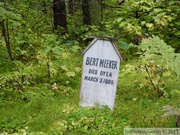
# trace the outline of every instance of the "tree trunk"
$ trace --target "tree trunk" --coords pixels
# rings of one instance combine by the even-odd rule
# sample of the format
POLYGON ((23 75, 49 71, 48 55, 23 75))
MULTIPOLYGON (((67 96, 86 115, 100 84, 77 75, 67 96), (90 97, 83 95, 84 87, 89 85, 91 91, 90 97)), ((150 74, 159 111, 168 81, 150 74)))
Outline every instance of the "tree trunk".
MULTIPOLYGON (((3 35, 5 41, 8 54, 11 60, 13 61, 13 55, 12 57, 11 47, 10 40, 9 31, 8 18, 6 18, 6 19, 1 21, 0 23, 2 31, 2 35, 3 35)), ((6 2, 6 0, 2 1, 4 2, 4 8, 7 9, 6 2)))
POLYGON ((73 8, 74 0, 69 0, 68 7, 69 5, 69 14, 73 15, 73 8))
POLYGON ((59 26, 60 27, 64 29, 63 32, 60 33, 66 33, 67 31, 67 24, 66 13, 66 9, 65 0, 53 0, 53 7, 54 21, 54 29, 57 30, 59 26))
POLYGON ((89 0, 82 0, 82 4, 83 18, 83 24, 86 25, 90 25, 91 24, 91 20, 89 8, 89 0))

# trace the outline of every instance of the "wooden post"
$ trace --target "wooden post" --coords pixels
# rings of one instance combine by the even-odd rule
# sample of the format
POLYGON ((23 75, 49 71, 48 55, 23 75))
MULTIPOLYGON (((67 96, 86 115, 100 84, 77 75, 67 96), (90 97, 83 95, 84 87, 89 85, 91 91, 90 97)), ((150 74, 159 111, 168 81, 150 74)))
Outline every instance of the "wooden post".
POLYGON ((80 106, 91 106, 89 107, 96 106, 101 107, 105 105, 109 107, 112 111, 113 109, 115 100, 118 77, 120 65, 120 60, 122 60, 122 57, 116 46, 114 42, 116 39, 105 37, 93 36, 94 39, 83 52, 82 54, 84 55, 83 62, 83 66, 81 82, 80 102, 80 106))

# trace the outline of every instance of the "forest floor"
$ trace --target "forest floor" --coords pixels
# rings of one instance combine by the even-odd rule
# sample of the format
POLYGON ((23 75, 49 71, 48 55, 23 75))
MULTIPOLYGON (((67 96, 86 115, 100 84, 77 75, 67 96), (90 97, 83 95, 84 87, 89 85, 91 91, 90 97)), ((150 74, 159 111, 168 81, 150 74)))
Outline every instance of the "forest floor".
POLYGON ((176 128, 175 123, 176 115, 171 115, 163 116, 167 111, 163 110, 163 107, 168 105, 176 108, 180 107, 180 94, 170 90, 176 90, 180 88, 180 83, 170 80, 165 80, 165 92, 159 97, 155 94, 158 92, 151 89, 152 86, 146 78, 146 72, 136 70, 137 60, 132 61, 127 61, 122 63, 120 71, 118 85, 116 95, 115 107, 113 112, 109 111, 108 107, 104 107, 104 109, 92 108, 83 108, 79 107, 79 89, 75 91, 67 93, 64 93, 60 91, 53 91, 48 88, 46 84, 40 84, 33 86, 28 86, 24 88, 23 93, 16 91, 8 95, 8 92, 4 93, 0 93, 0 133, 1 135, 10 134, 38 134, 58 135, 62 134, 75 135, 91 134, 95 135, 106 134, 110 135, 123 134, 124 128, 169 128, 176 128))

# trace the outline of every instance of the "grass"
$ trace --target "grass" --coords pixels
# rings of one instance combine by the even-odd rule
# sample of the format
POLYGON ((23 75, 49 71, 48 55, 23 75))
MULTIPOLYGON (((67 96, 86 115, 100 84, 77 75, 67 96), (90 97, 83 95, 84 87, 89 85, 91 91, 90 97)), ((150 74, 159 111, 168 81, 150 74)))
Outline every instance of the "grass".
POLYGON ((154 94, 150 89, 141 86, 145 81, 144 76, 146 75, 142 72, 137 73, 135 67, 138 63, 133 61, 129 61, 122 64, 119 79, 116 97, 115 107, 113 112, 110 112, 106 107, 102 110, 95 108, 82 108, 78 106, 79 98, 79 89, 75 90, 68 95, 60 91, 50 91, 46 86, 42 84, 35 86, 31 87, 29 86, 24 89, 23 94, 21 94, 17 91, 12 91, 8 94, 2 91, 1 95, 0 104, 0 134, 8 134, 12 133, 23 134, 46 134, 51 135, 67 134, 72 135, 79 134, 123 134, 123 127, 142 127, 155 128, 153 127, 171 128, 175 127, 175 116, 160 117, 165 113, 162 109, 162 106, 166 105, 170 105, 178 107, 180 102, 179 95, 177 94, 171 94, 173 89, 179 90, 179 86, 178 81, 173 83, 173 80, 167 80, 166 85, 167 95, 157 98, 154 94))

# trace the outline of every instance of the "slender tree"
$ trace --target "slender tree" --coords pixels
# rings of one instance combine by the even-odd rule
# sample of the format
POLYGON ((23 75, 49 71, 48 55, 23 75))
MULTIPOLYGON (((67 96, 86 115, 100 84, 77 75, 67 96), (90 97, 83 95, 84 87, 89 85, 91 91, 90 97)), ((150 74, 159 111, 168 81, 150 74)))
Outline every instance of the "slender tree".
MULTIPOLYGON (((10 38, 9 31, 9 25, 8 16, 7 18, 3 20, 0 22, 0 26, 2 31, 2 34, 4 38, 6 45, 7 51, 11 60, 13 60, 14 59, 12 55, 11 46, 10 38)), ((8 1, 4 0, 3 0, 4 4, 4 8, 7 9, 7 7, 6 2, 8 1)))
POLYGON ((89 0, 82 0, 82 4, 83 18, 83 24, 86 25, 90 25, 91 24, 91 20, 89 6, 89 0))
POLYGON ((69 5, 69 14, 73 14, 74 10, 73 12, 74 0, 69 0, 68 7, 69 5))
POLYGON ((53 0, 53 13, 54 17, 53 15, 54 19, 54 29, 56 30, 59 28, 57 27, 62 27, 64 29, 63 33, 67 31, 67 24, 66 13, 66 9, 65 0, 53 0))

